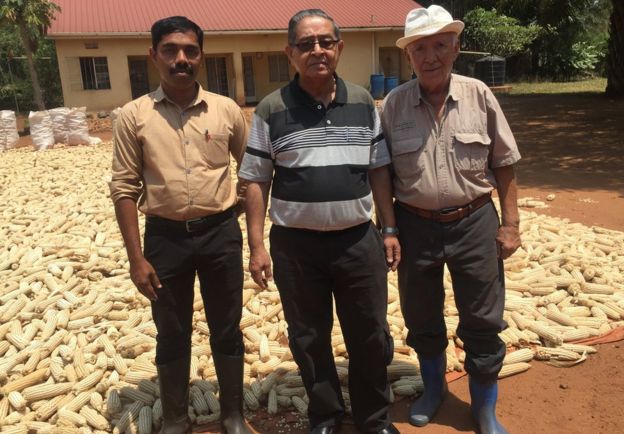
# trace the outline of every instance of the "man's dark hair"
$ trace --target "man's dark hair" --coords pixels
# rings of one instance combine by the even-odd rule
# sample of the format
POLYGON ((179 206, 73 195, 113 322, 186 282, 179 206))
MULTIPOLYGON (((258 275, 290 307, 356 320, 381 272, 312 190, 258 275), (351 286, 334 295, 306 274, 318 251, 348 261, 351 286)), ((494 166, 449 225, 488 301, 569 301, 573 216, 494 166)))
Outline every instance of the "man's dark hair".
POLYGON ((159 43, 164 36, 173 33, 185 33, 190 31, 196 34, 198 45, 203 52, 203 32, 197 24, 183 16, 173 16, 165 18, 156 21, 151 28, 152 46, 155 51, 159 43))
POLYGON ((297 26, 304 18, 311 17, 320 17, 328 20, 332 23, 334 32, 336 39, 340 39, 340 30, 333 18, 321 9, 306 9, 298 12, 294 15, 291 18, 288 25, 288 44, 292 46, 296 43, 296 32, 297 26))

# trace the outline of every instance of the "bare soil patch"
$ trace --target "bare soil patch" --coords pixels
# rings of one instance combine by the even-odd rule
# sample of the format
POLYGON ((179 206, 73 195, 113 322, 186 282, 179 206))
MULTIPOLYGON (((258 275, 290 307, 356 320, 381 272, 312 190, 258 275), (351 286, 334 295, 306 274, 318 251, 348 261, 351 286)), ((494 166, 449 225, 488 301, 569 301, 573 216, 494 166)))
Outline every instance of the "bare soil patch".
MULTIPOLYGON (((519 197, 533 197, 547 203, 548 208, 534 210, 539 213, 564 218, 590 226, 594 225, 622 231, 624 225, 624 101, 614 101, 598 94, 557 94, 559 95, 501 96, 500 101, 520 148, 523 158, 517 167, 519 197), (548 194, 555 194, 554 200, 546 201, 548 194)), ((597 433, 608 434, 624 432, 624 408, 621 397, 624 390, 624 342, 599 345, 599 352, 590 356, 587 361, 573 368, 556 368, 533 360, 530 371, 500 381, 497 414, 510 433, 597 433)), ((424 428, 415 428, 408 423, 407 414, 412 399, 400 399, 392 406, 391 417, 402 434, 474 432, 475 428, 470 415, 467 376, 450 384, 448 397, 432 423, 424 428)), ((258 433, 304 433, 308 430, 295 415, 289 413, 270 418, 259 412, 251 422, 258 433)), ((348 418, 340 433, 350 434, 358 432, 348 418)), ((219 432, 216 425, 197 432, 219 432)))
MULTIPOLYGON (((568 219, 590 226, 595 225, 622 231, 624 225, 624 101, 614 101, 597 94, 560 94, 527 96, 501 96, 500 101, 520 147, 523 158, 516 168, 521 197, 534 197, 547 203, 550 207, 535 212, 568 219), (555 194, 555 200, 545 201, 548 194, 555 194)), ((624 407, 621 400, 624 387, 624 342, 601 345, 597 354, 591 355, 586 362, 572 368, 555 368, 534 360, 530 371, 500 381, 498 416, 510 433, 624 433, 624 407)), ((440 433, 473 432, 475 428, 470 416, 467 377, 450 384, 450 393, 434 421, 425 428, 415 428, 407 423, 407 412, 411 399, 400 399, 392 407, 392 418, 402 433, 440 433)), ((258 433, 303 433, 308 431, 300 417, 292 413, 282 413, 275 417, 269 417, 262 411, 252 415, 251 425, 258 433)), ((93 128, 92 134, 107 141, 112 134, 105 128, 93 128)), ((347 418, 341 433, 356 433, 353 424, 347 418)), ((217 424, 200 428, 196 432, 220 432, 217 424)), ((31 145, 29 136, 21 137, 20 145, 31 145)), ((245 111, 248 118, 253 110, 248 107, 245 111)))

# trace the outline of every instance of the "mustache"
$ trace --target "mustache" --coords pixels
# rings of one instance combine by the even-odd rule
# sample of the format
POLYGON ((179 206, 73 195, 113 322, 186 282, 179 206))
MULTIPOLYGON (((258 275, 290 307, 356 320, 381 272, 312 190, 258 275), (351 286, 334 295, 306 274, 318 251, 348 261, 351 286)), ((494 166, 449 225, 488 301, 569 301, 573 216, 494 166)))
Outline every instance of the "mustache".
POLYGON ((181 72, 183 73, 192 74, 193 72, 193 68, 190 64, 186 63, 178 63, 171 67, 170 69, 170 73, 173 74, 181 72))

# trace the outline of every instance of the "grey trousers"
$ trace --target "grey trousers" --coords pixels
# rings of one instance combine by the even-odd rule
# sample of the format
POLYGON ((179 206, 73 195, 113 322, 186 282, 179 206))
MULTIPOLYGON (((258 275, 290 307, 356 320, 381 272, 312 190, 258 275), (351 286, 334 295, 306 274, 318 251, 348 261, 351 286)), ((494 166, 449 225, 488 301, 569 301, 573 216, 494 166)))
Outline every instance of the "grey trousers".
POLYGON ((400 231, 399 239, 402 247, 402 259, 398 269, 401 309, 409 331, 407 342, 420 355, 426 358, 432 358, 444 351, 448 344, 443 313, 444 302, 443 269, 445 263, 451 274, 456 305, 460 318, 457 335, 463 341, 466 354, 465 367, 467 372, 481 382, 488 382, 496 379, 505 354, 505 346, 497 334, 506 327, 503 317, 505 291, 503 262, 497 256, 496 232, 499 226, 499 220, 494 205, 490 202, 463 219, 449 223, 442 223, 415 215, 399 205, 395 205, 397 224, 400 231))

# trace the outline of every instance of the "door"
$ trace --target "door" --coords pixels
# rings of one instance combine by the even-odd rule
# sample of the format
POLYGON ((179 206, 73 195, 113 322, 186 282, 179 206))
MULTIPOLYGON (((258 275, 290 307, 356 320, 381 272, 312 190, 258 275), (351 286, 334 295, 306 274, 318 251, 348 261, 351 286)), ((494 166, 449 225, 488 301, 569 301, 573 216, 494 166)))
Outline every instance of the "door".
POLYGON ((211 92, 226 96, 229 96, 229 92, 226 61, 226 58, 221 56, 216 56, 214 57, 207 57, 205 61, 207 72, 207 78, 208 90, 211 92))
POLYGON ((253 70, 253 56, 245 55, 242 57, 243 63, 244 84, 245 100, 246 103, 251 103, 256 102, 255 87, 254 77, 253 70))
POLYGON ((149 83, 147 69, 147 60, 143 59, 128 59, 132 99, 135 99, 145 94, 149 93, 149 83))
POLYGON ((379 47, 379 56, 380 66, 383 73, 386 77, 393 76, 400 77, 401 67, 401 63, 402 53, 400 49, 395 47, 379 47))

